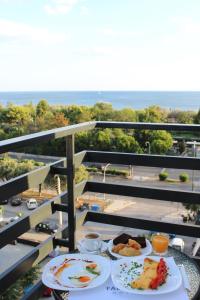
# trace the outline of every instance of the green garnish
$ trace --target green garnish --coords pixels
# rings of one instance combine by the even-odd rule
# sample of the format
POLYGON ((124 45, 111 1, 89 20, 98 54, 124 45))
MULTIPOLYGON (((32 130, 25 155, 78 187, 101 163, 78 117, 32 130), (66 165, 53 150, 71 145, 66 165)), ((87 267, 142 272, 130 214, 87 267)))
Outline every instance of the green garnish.
POLYGON ((86 270, 91 273, 98 276, 99 274, 100 276, 100 272, 96 271, 92 268, 88 267, 86 267, 86 270))

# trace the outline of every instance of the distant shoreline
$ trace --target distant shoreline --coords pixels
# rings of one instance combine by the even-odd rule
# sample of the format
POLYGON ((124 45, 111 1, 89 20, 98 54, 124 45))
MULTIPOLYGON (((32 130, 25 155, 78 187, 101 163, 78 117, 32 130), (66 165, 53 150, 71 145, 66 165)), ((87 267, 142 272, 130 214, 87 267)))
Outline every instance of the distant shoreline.
POLYGON ((197 111, 200 107, 200 91, 33 91, 21 91, 13 92, 0 92, 0 103, 4 105, 8 104, 10 102, 18 105, 22 105, 30 103, 37 104, 42 99, 46 99, 50 105, 70 105, 74 104, 76 105, 91 106, 98 102, 108 102, 112 104, 113 108, 118 109, 128 108, 141 109, 154 105, 160 106, 160 107, 165 109, 174 110, 197 111))

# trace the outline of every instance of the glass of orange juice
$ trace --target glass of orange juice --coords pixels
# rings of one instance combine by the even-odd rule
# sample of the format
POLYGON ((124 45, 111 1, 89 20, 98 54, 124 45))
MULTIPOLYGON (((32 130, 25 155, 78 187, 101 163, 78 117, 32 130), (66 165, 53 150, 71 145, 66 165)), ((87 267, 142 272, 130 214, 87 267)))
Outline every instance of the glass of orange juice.
POLYGON ((167 253, 169 244, 169 235, 168 235, 164 233, 156 233, 152 235, 152 245, 154 254, 159 255, 165 255, 167 253))

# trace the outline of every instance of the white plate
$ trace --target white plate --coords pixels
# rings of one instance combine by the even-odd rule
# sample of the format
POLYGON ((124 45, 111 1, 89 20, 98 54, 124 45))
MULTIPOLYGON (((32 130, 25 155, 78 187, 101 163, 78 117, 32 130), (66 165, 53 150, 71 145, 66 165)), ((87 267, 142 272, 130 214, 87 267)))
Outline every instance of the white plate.
POLYGON ((47 263, 47 264, 44 268, 42 276, 42 282, 47 286, 53 289, 64 290, 62 291, 71 290, 75 291, 91 289, 101 285, 107 280, 110 275, 111 270, 110 263, 109 259, 100 256, 89 254, 67 254, 65 255, 57 256, 47 263), (72 283, 68 277, 73 276, 81 276, 83 275, 88 275, 92 280, 88 286, 82 287, 78 287, 72 283), (100 275, 98 276, 92 274, 85 270, 85 266, 90 263, 84 261, 89 261, 93 262, 97 264, 100 270, 100 275), (75 259, 70 261, 69 262, 70 266, 62 271, 59 276, 55 276, 55 273, 58 267, 60 267, 64 262, 64 261, 70 259, 75 259), (56 270, 52 270, 53 267, 56 270))
MULTIPOLYGON (((146 241, 146 246, 145 248, 141 248, 141 255, 137 256, 138 257, 144 256, 148 255, 152 253, 152 247, 150 242, 147 238, 146 241)), ((117 258, 125 258, 125 256, 123 256, 117 253, 115 253, 112 251, 113 245, 113 240, 110 240, 108 243, 108 250, 110 253, 111 254, 117 258)))
POLYGON ((103 241, 102 242, 100 249, 99 249, 95 251, 88 251, 84 246, 84 239, 80 240, 77 244, 77 248, 81 254, 99 254, 106 251, 107 249, 108 243, 107 243, 103 241))
MULTIPOLYGON (((130 287, 127 283, 129 283, 135 279, 139 276, 138 274, 142 272, 143 269, 144 257, 136 257, 132 258, 125 258, 117 261, 113 264, 111 274, 112 280, 114 285, 120 290, 134 294, 147 295, 158 295, 172 292, 180 287, 182 282, 182 278, 178 267, 175 263, 172 257, 168 258, 164 258, 167 264, 168 270, 168 274, 167 278, 166 283, 161 286, 155 290, 147 289, 149 290, 144 290, 134 289, 130 287), (131 266, 132 261, 137 263, 142 266, 137 268, 137 274, 134 274, 129 271, 131 266)), ((157 256, 148 256, 152 259, 158 261, 161 259, 157 256)))

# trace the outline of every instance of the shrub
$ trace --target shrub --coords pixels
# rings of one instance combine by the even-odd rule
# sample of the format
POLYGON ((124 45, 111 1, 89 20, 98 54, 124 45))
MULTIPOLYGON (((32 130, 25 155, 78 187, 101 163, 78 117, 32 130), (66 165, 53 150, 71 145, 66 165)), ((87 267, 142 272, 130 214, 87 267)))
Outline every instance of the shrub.
POLYGON ((181 173, 179 176, 180 181, 183 182, 187 182, 189 179, 189 175, 186 173, 181 173))
POLYGON ((168 175, 168 173, 166 172, 161 172, 159 175, 160 182, 161 181, 165 181, 167 179, 168 175))
POLYGON ((117 175, 122 176, 126 176, 124 177, 128 176, 128 172, 124 170, 108 169, 110 170, 106 170, 106 174, 109 174, 119 176, 117 175))
POLYGON ((96 173, 98 170, 98 168, 94 167, 88 167, 86 168, 88 172, 92 172, 96 173))

